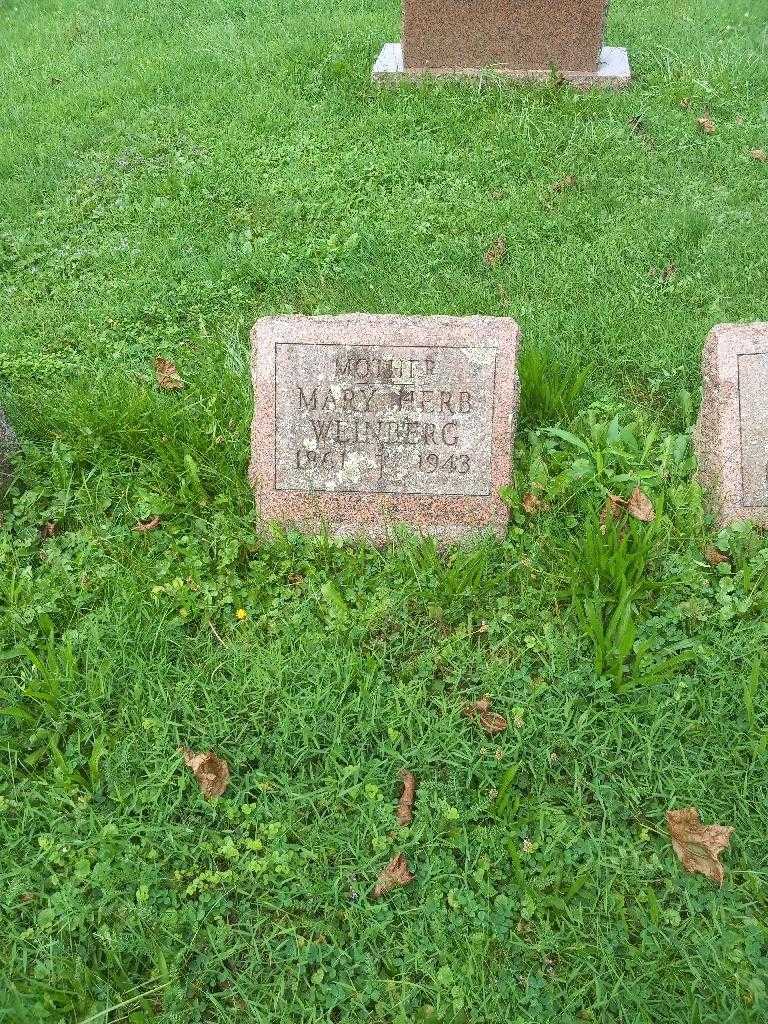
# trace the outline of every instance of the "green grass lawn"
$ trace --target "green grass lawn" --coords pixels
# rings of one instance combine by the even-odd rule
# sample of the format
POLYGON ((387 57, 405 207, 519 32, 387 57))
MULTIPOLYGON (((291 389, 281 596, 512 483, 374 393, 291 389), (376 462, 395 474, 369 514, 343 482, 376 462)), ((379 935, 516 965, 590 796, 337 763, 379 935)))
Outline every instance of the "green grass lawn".
POLYGON ((629 46, 637 83, 623 95, 462 83, 376 91, 368 78, 381 44, 398 38, 398 1, 22 0, 0 6, 3 132, 0 141, 0 395, 25 445, 14 486, 2 503, 0 864, 4 954, 0 993, 2 1024, 427 1021, 460 1024, 760 1022, 768 1015, 768 716, 764 656, 768 626, 768 546, 748 529, 715 536, 694 477, 689 435, 698 400, 700 346, 714 322, 768 319, 768 166, 749 154, 768 147, 766 0, 619 0, 611 5, 607 42, 629 46), (514 316, 523 327, 523 404, 508 538, 446 552, 405 535, 383 551, 258 531, 245 477, 250 413, 247 330, 263 313, 360 311, 514 316), (666 838, 665 810, 690 805, 734 831, 723 888, 682 871, 666 838), (627 494, 639 483, 657 505, 656 523, 601 531, 596 516, 608 492, 627 494), (225 756, 233 774, 225 796, 206 803, 176 750, 182 744, 225 756), (416 880, 376 903, 369 896, 382 865, 403 850, 416 880), (486 692, 511 725, 489 739, 460 711, 486 692), (412 827, 394 822, 402 767, 420 779, 412 827), (173 359, 188 386, 176 394, 155 389, 154 356, 173 359), (546 507, 528 518, 519 503, 536 484, 546 507), (732 562, 712 568, 702 553, 716 538, 732 562), (482 254, 503 237, 507 256, 490 267, 482 254), (162 526, 144 535, 131 528, 155 515, 162 526))

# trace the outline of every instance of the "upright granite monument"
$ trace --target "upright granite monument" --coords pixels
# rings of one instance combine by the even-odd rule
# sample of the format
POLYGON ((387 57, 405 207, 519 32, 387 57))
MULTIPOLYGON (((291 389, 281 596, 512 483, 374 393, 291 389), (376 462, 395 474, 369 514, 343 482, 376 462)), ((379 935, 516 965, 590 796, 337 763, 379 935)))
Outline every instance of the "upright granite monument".
POLYGON ((376 541, 385 540, 394 524, 405 524, 418 531, 445 540, 456 540, 488 528, 503 536, 509 515, 498 489, 509 483, 518 399, 517 354, 519 329, 512 319, 485 317, 408 317, 360 314, 316 317, 290 316, 259 319, 252 332, 252 375, 255 401, 250 476, 262 517, 313 532, 326 529, 338 536, 361 536, 376 541))
POLYGON ((604 47, 603 40, 608 0, 403 0, 403 42, 385 45, 373 70, 373 80, 384 83, 424 75, 478 75, 488 68, 513 79, 546 80, 554 74, 579 86, 622 87, 630 81, 631 75, 627 53, 624 48, 604 47))
POLYGON ((699 465, 699 479, 710 492, 719 524, 724 526, 739 520, 749 520, 768 528, 768 323, 718 325, 712 330, 705 343, 702 359, 703 395, 695 436, 695 444, 699 465))

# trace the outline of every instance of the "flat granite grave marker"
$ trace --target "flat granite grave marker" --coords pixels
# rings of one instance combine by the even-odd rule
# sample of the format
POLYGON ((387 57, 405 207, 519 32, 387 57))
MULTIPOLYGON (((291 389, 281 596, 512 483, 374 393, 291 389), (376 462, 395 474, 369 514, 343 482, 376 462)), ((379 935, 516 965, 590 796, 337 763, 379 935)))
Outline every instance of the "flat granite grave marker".
POLYGON ((512 319, 487 317, 410 317, 359 314, 340 316, 285 316, 260 319, 252 331, 252 374, 255 403, 250 474, 263 521, 275 520, 313 533, 325 528, 337 536, 363 536, 375 541, 385 540, 392 526, 400 523, 443 540, 456 540, 487 528, 503 536, 510 513, 497 492, 509 482, 518 400, 517 353, 519 329, 512 319))
POLYGON ((702 358, 703 393, 695 436, 700 481, 711 493, 719 524, 724 526, 739 520, 751 520, 762 526, 768 526, 768 323, 718 325, 712 330, 705 343, 702 358))
POLYGON ((545 82, 553 73, 579 87, 597 86, 619 88, 629 84, 631 73, 626 48, 603 46, 608 0, 403 0, 403 43, 386 43, 373 69, 373 81, 392 84, 403 78, 415 78, 426 74, 436 76, 479 75, 488 68, 511 78, 545 82))

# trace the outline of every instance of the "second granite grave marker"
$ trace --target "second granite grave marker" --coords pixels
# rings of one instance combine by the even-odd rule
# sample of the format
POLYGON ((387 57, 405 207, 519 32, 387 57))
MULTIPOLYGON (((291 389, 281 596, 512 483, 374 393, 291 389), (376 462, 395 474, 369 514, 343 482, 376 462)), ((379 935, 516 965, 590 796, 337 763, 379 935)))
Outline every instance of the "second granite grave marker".
POLYGON ((5 491, 12 478, 12 473, 9 458, 18 452, 18 443, 15 433, 2 408, 0 406, 0 496, 5 491))
POLYGON ((712 330, 705 343, 702 359, 703 394, 696 432, 696 448, 699 464, 699 478, 712 496, 719 524, 724 525, 740 520, 751 520, 768 528, 768 323, 718 325, 712 330))

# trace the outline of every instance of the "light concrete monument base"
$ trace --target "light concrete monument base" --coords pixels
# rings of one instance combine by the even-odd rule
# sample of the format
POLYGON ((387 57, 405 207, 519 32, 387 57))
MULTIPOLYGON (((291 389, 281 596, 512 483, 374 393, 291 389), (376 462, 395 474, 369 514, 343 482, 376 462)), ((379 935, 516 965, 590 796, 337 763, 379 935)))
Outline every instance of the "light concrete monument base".
MULTIPOLYGON (((394 85, 404 80, 413 80, 425 77, 466 77, 477 78, 488 75, 496 75, 516 81, 527 82, 547 82, 553 79, 553 70, 522 70, 496 66, 482 69, 474 68, 404 68, 402 46, 400 42, 385 44, 372 70, 372 80, 379 84, 394 85)), ((627 48, 607 46, 602 49, 598 70, 593 73, 580 71, 574 72, 557 72, 558 79, 581 89, 595 88, 622 89, 631 82, 632 75, 627 48)))

